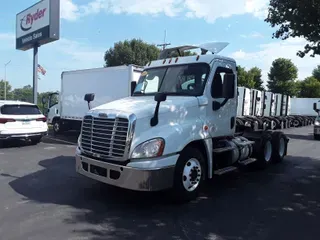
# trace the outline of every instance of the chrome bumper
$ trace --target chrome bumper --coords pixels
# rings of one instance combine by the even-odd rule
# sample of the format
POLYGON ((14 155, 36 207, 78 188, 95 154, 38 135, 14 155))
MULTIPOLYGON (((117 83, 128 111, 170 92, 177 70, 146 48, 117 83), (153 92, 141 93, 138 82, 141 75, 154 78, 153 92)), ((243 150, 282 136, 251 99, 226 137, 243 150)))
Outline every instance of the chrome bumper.
POLYGON ((47 130, 46 132, 31 133, 15 134, 0 134, 0 139, 3 140, 11 139, 26 138, 34 137, 39 136, 47 136, 48 134, 47 130))
POLYGON ((167 189, 173 187, 174 166, 158 167, 151 169, 131 167, 113 164, 95 160, 81 155, 82 154, 76 151, 76 171, 81 174, 85 176, 107 184, 113 185, 119 187, 133 190, 144 191, 157 191, 167 189))

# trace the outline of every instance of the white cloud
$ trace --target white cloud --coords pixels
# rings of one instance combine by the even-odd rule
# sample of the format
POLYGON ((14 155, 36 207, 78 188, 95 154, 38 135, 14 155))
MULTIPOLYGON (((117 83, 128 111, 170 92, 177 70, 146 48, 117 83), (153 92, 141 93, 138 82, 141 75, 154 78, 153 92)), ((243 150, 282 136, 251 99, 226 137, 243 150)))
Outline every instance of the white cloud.
POLYGON ((240 35, 240 37, 245 38, 263 38, 264 37, 261 33, 257 32, 254 32, 248 35, 246 35, 244 34, 240 35))
POLYGON ((87 4, 82 5, 78 5, 73 2, 73 0, 62 0, 61 4, 62 13, 61 11, 62 18, 69 20, 75 20, 82 16, 99 13, 100 11, 104 11, 116 14, 124 13, 131 14, 136 14, 147 15, 145 14, 156 15, 162 13, 170 17, 173 17, 182 14, 189 18, 199 18, 204 19, 208 22, 212 23, 219 18, 226 18, 235 15, 239 15, 248 13, 260 18, 266 16, 266 12, 268 0, 226 0, 222 1, 216 0, 156 0, 158 1, 142 0, 93 0, 87 4))
POLYGON ((281 57, 291 59, 294 64, 298 67, 299 73, 298 79, 302 80, 311 75, 312 71, 320 61, 320 55, 314 58, 307 56, 301 58, 296 55, 297 51, 303 50, 306 43, 305 39, 299 38, 292 38, 285 41, 279 41, 266 44, 258 45, 261 50, 254 52, 246 52, 242 50, 237 51, 231 54, 230 56, 237 60, 238 64, 244 66, 248 68, 255 66, 260 67, 262 70, 264 80, 267 81, 268 77, 268 73, 271 65, 273 61, 277 58, 281 57))

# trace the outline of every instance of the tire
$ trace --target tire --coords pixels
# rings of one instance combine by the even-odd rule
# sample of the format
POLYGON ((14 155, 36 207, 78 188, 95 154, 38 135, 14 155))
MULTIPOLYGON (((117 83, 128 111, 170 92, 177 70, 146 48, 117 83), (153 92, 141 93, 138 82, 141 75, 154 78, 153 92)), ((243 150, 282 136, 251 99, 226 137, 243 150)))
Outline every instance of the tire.
POLYGON ((272 135, 272 161, 273 163, 277 163, 281 162, 286 154, 287 150, 287 137, 281 132, 273 132, 272 135))
POLYGON ((4 141, 2 140, 0 140, 0 149, 4 147, 4 141))
POLYGON ((196 148, 189 147, 183 150, 177 162, 175 167, 174 180, 172 192, 171 196, 173 201, 176 203, 180 203, 187 202, 191 201, 197 198, 200 190, 204 182, 207 168, 206 167, 205 160, 202 153, 196 148), (192 184, 190 180, 195 180, 192 184), (187 190, 187 186, 190 186, 189 190, 187 190), (192 166, 188 166, 189 163, 192 166))
POLYGON ((260 140, 258 140, 254 146, 253 157, 257 159, 257 161, 252 164, 253 168, 261 170, 264 169, 270 164, 272 157, 272 148, 273 150, 272 143, 272 137, 270 133, 266 132, 264 132, 261 136, 260 140))
POLYGON ((314 134, 314 140, 320 140, 320 135, 318 135, 314 134))
POLYGON ((53 131, 54 135, 58 134, 62 132, 62 125, 61 125, 59 120, 55 120, 53 123, 53 131))

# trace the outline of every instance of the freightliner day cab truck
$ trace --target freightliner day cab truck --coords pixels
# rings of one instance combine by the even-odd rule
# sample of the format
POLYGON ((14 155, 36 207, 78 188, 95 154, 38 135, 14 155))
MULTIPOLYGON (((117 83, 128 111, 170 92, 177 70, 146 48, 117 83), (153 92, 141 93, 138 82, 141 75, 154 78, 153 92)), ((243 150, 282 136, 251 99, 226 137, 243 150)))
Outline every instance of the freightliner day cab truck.
MULTIPOLYGON (((76 171, 85 176, 107 184, 129 189, 141 191, 155 191, 169 189, 175 200, 189 201, 196 198, 203 183, 206 179, 210 179, 215 175, 220 175, 243 168, 249 164, 260 169, 281 161, 287 153, 288 138, 280 131, 274 131, 248 128, 244 128, 240 131, 236 131, 237 104, 237 76, 236 63, 234 59, 216 55, 229 43, 211 43, 198 46, 185 46, 162 50, 159 59, 148 64, 142 73, 132 96, 107 103, 92 109, 84 116, 75 155, 76 161, 76 171), (181 57, 181 51, 201 48, 201 55, 181 57), (177 51, 180 56, 176 58, 166 58, 171 51, 177 51)), ((88 93, 85 98, 89 103, 94 97, 88 93)))
POLYGON ((53 125, 53 131, 56 134, 70 130, 80 130, 83 117, 89 109, 89 107, 83 99, 84 95, 89 92, 95 94, 95 99, 90 103, 90 107, 95 107, 108 102, 126 97, 131 95, 143 69, 138 66, 132 65, 128 65, 111 67, 87 69, 71 71, 66 71, 61 74, 61 88, 60 93, 54 93, 44 97, 42 101, 47 107, 47 114, 48 123, 53 125))

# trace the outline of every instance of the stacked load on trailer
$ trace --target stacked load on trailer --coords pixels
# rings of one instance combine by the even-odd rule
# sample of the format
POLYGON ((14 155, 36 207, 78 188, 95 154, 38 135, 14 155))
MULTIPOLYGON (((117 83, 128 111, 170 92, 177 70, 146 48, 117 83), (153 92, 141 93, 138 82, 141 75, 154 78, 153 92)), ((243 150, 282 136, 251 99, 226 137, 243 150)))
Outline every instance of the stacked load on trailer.
POLYGON ((273 130, 305 126, 313 124, 315 120, 315 113, 312 108, 313 106, 311 102, 314 102, 314 99, 305 100, 300 98, 291 98, 290 96, 266 91, 260 91, 256 89, 252 89, 243 87, 238 87, 238 100, 237 123, 238 131, 241 131, 243 128, 250 127, 254 129, 268 129, 273 130))

